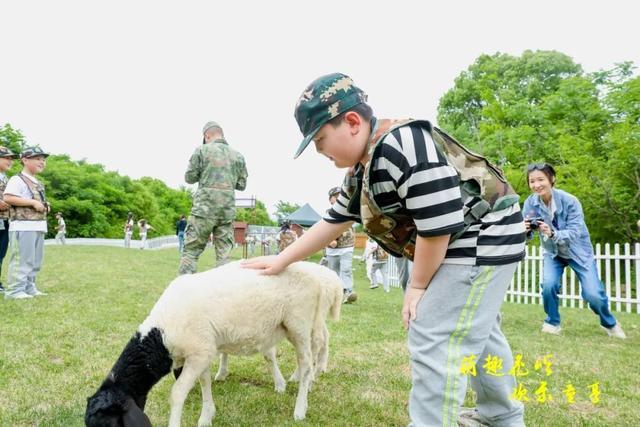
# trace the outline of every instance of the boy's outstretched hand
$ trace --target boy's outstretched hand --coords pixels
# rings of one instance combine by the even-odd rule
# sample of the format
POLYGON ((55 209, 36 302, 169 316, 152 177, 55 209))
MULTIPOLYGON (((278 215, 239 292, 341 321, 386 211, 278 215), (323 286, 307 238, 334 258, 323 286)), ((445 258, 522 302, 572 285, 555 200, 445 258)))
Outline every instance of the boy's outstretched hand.
POLYGON ((278 262, 276 254, 271 256, 262 256, 249 259, 242 262, 241 265, 244 268, 260 270, 260 274, 267 275, 275 275, 283 271, 286 266, 283 266, 282 263, 278 262))
POLYGON ((403 306, 402 311, 403 323, 406 331, 408 330, 410 322, 416 319, 417 305, 420 300, 424 294, 426 289, 419 289, 408 286, 405 293, 403 306))

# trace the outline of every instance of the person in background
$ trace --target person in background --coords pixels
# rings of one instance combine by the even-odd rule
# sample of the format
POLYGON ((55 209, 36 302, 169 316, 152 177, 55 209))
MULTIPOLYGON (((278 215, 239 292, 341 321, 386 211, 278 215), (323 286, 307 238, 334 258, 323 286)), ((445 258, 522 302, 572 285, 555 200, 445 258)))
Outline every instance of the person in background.
POLYGON ((38 146, 24 148, 20 156, 23 168, 20 173, 11 177, 8 182, 4 192, 4 201, 10 205, 9 244, 10 258, 8 276, 8 288, 5 292, 5 299, 25 299, 47 294, 38 289, 36 285, 36 276, 42 265, 44 254, 44 237, 47 231, 47 224, 46 217, 50 207, 46 201, 44 185, 35 177, 44 170, 48 155, 38 146))
MULTIPOLYGON (((343 233, 330 243, 325 249, 325 255, 327 262, 327 266, 336 272, 342 280, 344 289, 343 303, 354 303, 357 299, 357 294, 353 288, 352 265, 353 256, 355 244, 355 233, 352 227, 348 227, 343 233)), ((329 189, 329 202, 333 207, 337 201, 341 190, 340 186, 329 189)))
POLYGON ((153 228, 150 224, 149 225, 145 219, 140 219, 138 222, 139 232, 141 243, 140 249, 145 249, 146 245, 147 238, 147 234, 149 230, 153 229, 153 228))
POLYGON ((214 236, 213 242, 216 256, 216 267, 226 263, 234 246, 234 228, 233 223, 236 214, 235 201, 235 190, 241 191, 246 188, 248 173, 243 155, 231 147, 225 138, 222 126, 212 121, 205 124, 202 131, 203 137, 202 143, 191 156, 185 175, 185 181, 190 184, 198 183, 185 233, 185 245, 180 262, 179 275, 196 273, 198 260, 206 246, 212 232, 214 236))
MULTIPOLYGON (((6 147, 0 146, 0 273, 1 271, 2 264, 7 252, 9 239, 9 213, 10 207, 7 203, 3 201, 3 194, 7 185, 8 179, 5 174, 11 167, 14 161, 20 156, 14 153, 6 147)), ((4 286, 0 280, 0 293, 4 292, 4 286)))
POLYGON ((183 214, 177 222, 176 225, 176 234, 178 238, 179 252, 181 254, 183 253, 184 245, 184 241, 185 231, 187 224, 186 218, 184 214, 183 214))
POLYGON ((126 219, 124 227, 124 247, 126 248, 130 248, 132 235, 134 226, 133 212, 129 212, 126 219))
POLYGON ((59 244, 65 245, 66 225, 66 224, 63 217, 61 212, 57 212, 56 214, 57 224, 57 232, 55 238, 56 242, 61 243, 59 244))
POLYGON ((369 237, 370 245, 368 241, 365 255, 371 258, 370 290, 378 288, 377 279, 377 272, 380 271, 383 279, 383 288, 386 293, 390 292, 390 288, 388 280, 387 264, 388 258, 388 253, 377 243, 370 238, 369 237))
POLYGON ((287 247, 293 243, 297 238, 297 234, 291 230, 291 226, 289 220, 284 220, 280 229, 280 231, 277 237, 278 243, 278 253, 283 251, 287 247))
POLYGON ((544 249, 542 294, 544 310, 547 315, 542 326, 542 333, 558 334, 561 332, 558 294, 561 290, 561 279, 567 265, 577 274, 582 290, 582 296, 594 313, 599 316, 601 326, 609 336, 624 339, 626 335, 619 324, 609 310, 609 303, 604 286, 599 278, 593 249, 588 229, 585 222, 581 204, 576 197, 555 187, 556 179, 556 170, 548 163, 533 163, 527 167, 527 180, 532 193, 525 201, 523 209, 528 240, 532 238, 535 231, 539 234, 541 244, 544 249))

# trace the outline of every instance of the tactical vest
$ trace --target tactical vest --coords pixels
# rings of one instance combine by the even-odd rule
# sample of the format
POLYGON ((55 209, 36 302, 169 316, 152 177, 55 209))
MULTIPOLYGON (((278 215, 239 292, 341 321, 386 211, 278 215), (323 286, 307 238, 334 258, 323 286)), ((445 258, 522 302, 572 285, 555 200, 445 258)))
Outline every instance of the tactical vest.
MULTIPOLYGON (((3 195, 7 185, 7 181, 5 180, 1 180, 0 178, 0 200, 3 200, 3 195)), ((0 220, 5 220, 9 219, 9 209, 5 209, 7 210, 1 210, 0 213, 0 220)))
POLYGON ((41 221, 46 220, 46 215, 49 209, 45 196, 44 186, 39 183, 35 183, 21 173, 17 175, 22 179, 29 189, 32 195, 32 199, 40 202, 45 206, 45 210, 42 213, 29 206, 11 206, 10 211, 10 221, 41 221))
POLYGON ((355 244, 355 234, 352 228, 349 228, 349 229, 342 233, 342 235, 337 238, 336 241, 337 243, 336 248, 340 248, 353 247, 355 244))
POLYGON ((281 252, 287 247, 293 243, 296 239, 296 236, 294 232, 290 230, 285 230, 287 231, 281 231, 279 237, 280 237, 279 242, 279 252, 281 252))
POLYGON ((374 251, 373 255, 373 259, 378 262, 382 262, 387 261, 388 257, 388 253, 379 245, 377 249, 374 251))
POLYGON ((472 152, 454 139, 427 121, 413 120, 385 120, 377 121, 368 149, 369 159, 364 166, 362 182, 354 184, 350 178, 346 186, 350 197, 359 192, 360 215, 365 232, 389 252, 396 256, 402 256, 414 260, 417 231, 413 218, 407 213, 383 213, 374 200, 370 182, 371 161, 378 143, 392 131, 400 127, 412 124, 418 125, 430 133, 437 148, 456 171, 460 179, 460 188, 462 199, 466 204, 463 208, 465 228, 452 236, 450 241, 457 239, 472 225, 490 211, 499 211, 519 202, 519 197, 507 181, 501 169, 493 165, 485 158, 472 152))

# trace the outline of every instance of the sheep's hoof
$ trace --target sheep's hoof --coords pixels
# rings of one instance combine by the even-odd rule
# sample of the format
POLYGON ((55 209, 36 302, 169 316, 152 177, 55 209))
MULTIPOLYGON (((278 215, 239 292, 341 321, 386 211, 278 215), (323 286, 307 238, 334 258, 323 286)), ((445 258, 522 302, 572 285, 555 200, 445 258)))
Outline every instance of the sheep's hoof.
POLYGON ((224 372, 224 373, 219 372, 215 375, 214 380, 217 381, 225 381, 228 376, 228 372, 224 372))
POLYGON ((296 412, 294 412, 294 420, 296 421, 300 421, 305 419, 306 415, 306 413, 304 412, 300 413, 296 412))
POLYGON ((286 389, 286 382, 281 383, 283 384, 276 384, 275 387, 275 391, 279 393, 284 393, 286 389))
POLYGON ((212 421, 210 420, 206 421, 200 420, 198 422, 198 427, 211 427, 212 425, 212 421))

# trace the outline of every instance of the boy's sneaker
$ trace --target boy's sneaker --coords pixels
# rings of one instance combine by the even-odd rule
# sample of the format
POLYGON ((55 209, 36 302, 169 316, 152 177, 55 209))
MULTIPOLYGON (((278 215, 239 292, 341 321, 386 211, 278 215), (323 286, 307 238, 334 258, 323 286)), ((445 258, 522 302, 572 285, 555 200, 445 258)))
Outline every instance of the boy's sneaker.
POLYGON ((377 284, 371 284, 369 288, 371 289, 375 289, 379 287, 379 285, 377 284))
POLYGON ((37 291, 33 294, 32 295, 33 297, 40 296, 46 296, 47 294, 47 293, 39 291, 40 290, 35 290, 37 291))
POLYGON ((357 299, 357 295, 355 292, 351 291, 348 291, 344 293, 343 298, 343 304, 346 303, 352 303, 356 301, 357 299))
POLYGON ((622 339, 626 339, 626 335, 619 324, 620 323, 615 323, 617 324, 610 328, 603 327, 603 329, 607 332, 608 336, 622 339))
POLYGON ((561 331, 561 327, 558 325, 552 325, 548 323, 544 322, 541 330, 543 333, 547 333, 557 335, 559 335, 561 331))

